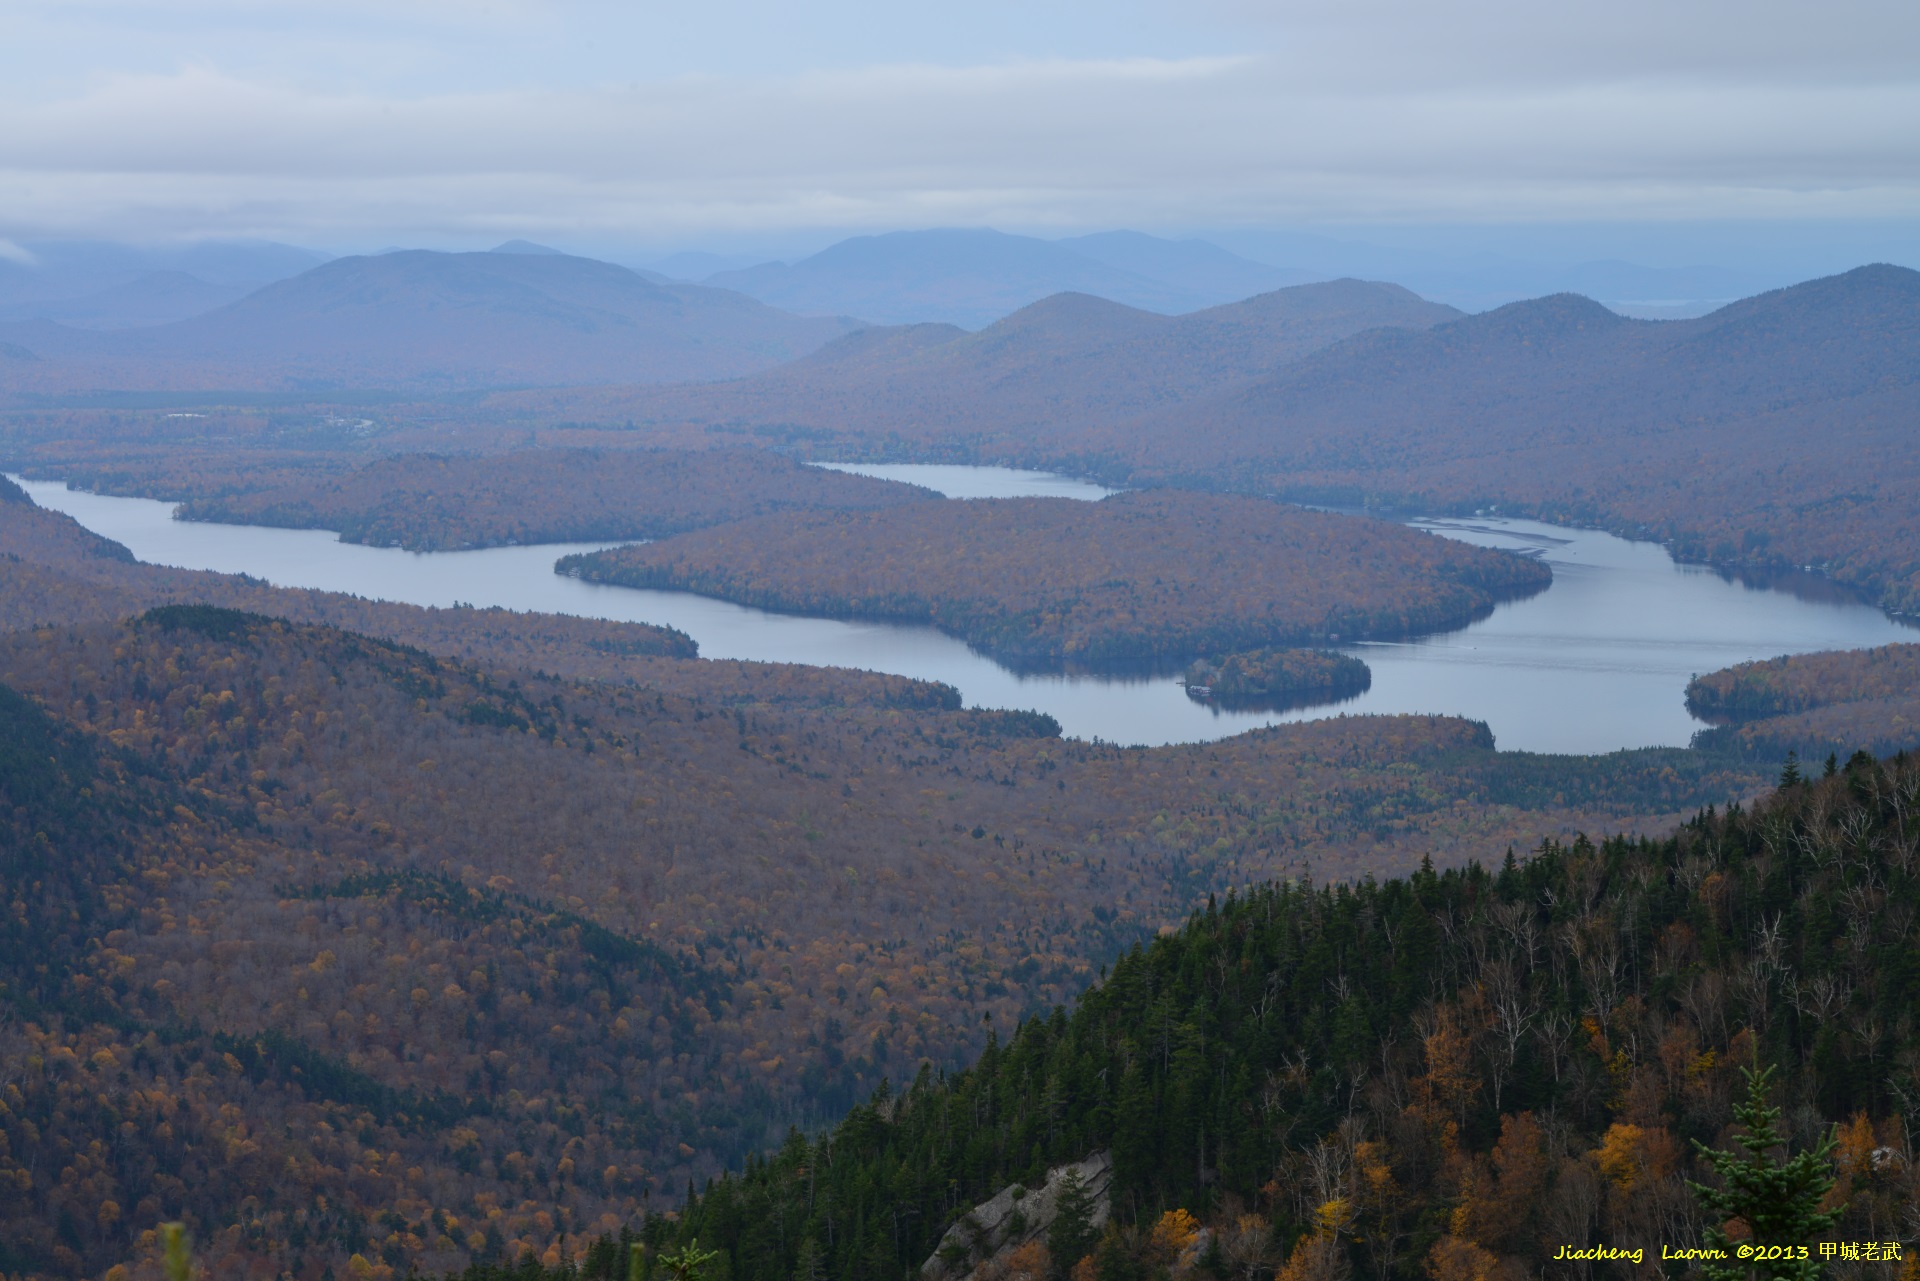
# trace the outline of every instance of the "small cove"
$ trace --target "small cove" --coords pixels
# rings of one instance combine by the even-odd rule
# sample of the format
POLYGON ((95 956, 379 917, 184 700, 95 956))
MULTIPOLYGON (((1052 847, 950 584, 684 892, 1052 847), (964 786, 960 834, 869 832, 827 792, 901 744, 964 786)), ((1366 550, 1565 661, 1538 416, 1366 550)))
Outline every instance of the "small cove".
MULTIPOLYGON (((1017 675, 929 627, 794 617, 682 593, 600 586, 554 574, 558 556, 611 544, 548 545, 427 554, 341 543, 332 533, 174 521, 172 504, 71 491, 58 482, 20 481, 38 504, 67 514, 150 563, 252 575, 270 582, 443 608, 457 602, 673 626, 693 636, 705 657, 867 668, 953 684, 971 707, 1034 708, 1054 715, 1069 736, 1131 744, 1208 741, 1265 725, 1351 713, 1437 712, 1487 721, 1503 750, 1587 753, 1630 747, 1684 745, 1701 725, 1685 711, 1681 696, 1688 676, 1752 658, 1920 639, 1920 633, 1836 592, 1829 600, 1731 581, 1708 569, 1675 564, 1660 546, 1525 521, 1492 518, 1414 522, 1438 535, 1540 555, 1555 569, 1555 584, 1537 597, 1498 606, 1488 618, 1460 630, 1415 641, 1342 646, 1373 668, 1372 690, 1342 704, 1278 712, 1221 711, 1193 701, 1173 678, 1017 675)), ((926 465, 847 465, 843 469, 921 484, 954 497, 1052 496, 1097 499, 1110 491, 1085 481, 1011 469, 926 465)))

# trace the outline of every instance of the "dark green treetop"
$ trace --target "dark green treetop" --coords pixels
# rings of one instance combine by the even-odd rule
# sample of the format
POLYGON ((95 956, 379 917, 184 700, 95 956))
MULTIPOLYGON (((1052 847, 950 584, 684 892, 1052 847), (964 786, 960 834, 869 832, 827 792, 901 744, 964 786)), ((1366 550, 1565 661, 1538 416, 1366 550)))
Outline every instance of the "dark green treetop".
POLYGON ((1742 1068, 1748 1086, 1746 1102, 1734 1106, 1735 1117, 1748 1131, 1736 1139, 1746 1155, 1695 1143, 1698 1153, 1717 1171, 1725 1186, 1713 1188, 1689 1181, 1696 1198, 1718 1220, 1706 1231, 1707 1246, 1727 1252, 1728 1260, 1704 1265, 1708 1281, 1816 1281, 1822 1269, 1819 1258, 1741 1259, 1740 1246, 1810 1247, 1840 1219, 1839 1210, 1823 1211, 1819 1207, 1835 1181, 1830 1155, 1837 1139, 1831 1128, 1816 1146, 1780 1160, 1773 1154, 1787 1145, 1778 1127, 1783 1110, 1768 1103, 1768 1088, 1776 1067, 1762 1069, 1742 1068), (1751 1240, 1735 1243, 1726 1234, 1725 1223, 1736 1218, 1746 1223, 1751 1240))

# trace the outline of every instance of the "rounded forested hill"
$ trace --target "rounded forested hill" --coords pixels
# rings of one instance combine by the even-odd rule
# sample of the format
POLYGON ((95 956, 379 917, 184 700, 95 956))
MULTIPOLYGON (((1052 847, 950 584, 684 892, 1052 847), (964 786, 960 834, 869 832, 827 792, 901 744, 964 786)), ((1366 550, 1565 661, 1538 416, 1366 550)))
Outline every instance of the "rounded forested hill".
POLYGON ((566 558, 560 568, 597 581, 640 587, 689 590, 764 607, 833 616, 929 622, 1008 662, 1036 665, 1175 659, 1265 645, 1403 636, 1461 626, 1498 601, 1544 589, 1552 574, 1540 561, 1470 546, 1380 520, 1313 511, 1262 499, 1168 491, 1122 494, 1097 503, 1045 498, 909 504, 886 510, 782 515, 709 529, 656 544, 566 558))
POLYGON ((1920 644, 1893 644, 1862 650, 1819 652, 1746 662, 1692 678, 1686 689, 1687 708, 1714 727, 1696 735, 1695 746, 1734 751, 1749 759, 1777 761, 1792 751, 1809 760, 1832 753, 1843 757, 1859 749, 1890 753, 1912 745, 1920 720, 1920 644))

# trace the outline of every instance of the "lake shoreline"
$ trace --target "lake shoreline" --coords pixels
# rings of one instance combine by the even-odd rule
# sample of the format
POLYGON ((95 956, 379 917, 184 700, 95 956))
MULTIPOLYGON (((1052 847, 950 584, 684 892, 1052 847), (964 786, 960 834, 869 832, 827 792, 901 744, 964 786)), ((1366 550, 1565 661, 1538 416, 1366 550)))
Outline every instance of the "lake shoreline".
POLYGON ((1537 554, 1553 564, 1554 584, 1529 599, 1503 604, 1461 630, 1410 641, 1381 641, 1335 647, 1368 663, 1374 688, 1357 699, 1282 712, 1239 712, 1198 703, 1167 672, 1025 675, 1009 671, 931 627, 837 621, 752 610, 699 596, 595 586, 552 573, 557 550, 597 550, 605 544, 414 553, 339 543, 330 533, 173 522, 170 504, 70 491, 57 482, 25 481, 36 500, 125 545, 142 561, 252 576, 281 584, 440 607, 456 603, 674 627, 695 638, 706 658, 861 669, 952 685, 970 707, 1037 710, 1054 716, 1072 739, 1146 745, 1212 741, 1283 723, 1374 713, 1459 716, 1489 724, 1502 750, 1588 755, 1641 747, 1685 747, 1705 725, 1683 706, 1688 678, 1752 659, 1920 639, 1912 629, 1865 605, 1804 601, 1784 592, 1730 583, 1712 570, 1676 564, 1662 548, 1595 532, 1506 518, 1440 517, 1457 527, 1441 535, 1537 554))

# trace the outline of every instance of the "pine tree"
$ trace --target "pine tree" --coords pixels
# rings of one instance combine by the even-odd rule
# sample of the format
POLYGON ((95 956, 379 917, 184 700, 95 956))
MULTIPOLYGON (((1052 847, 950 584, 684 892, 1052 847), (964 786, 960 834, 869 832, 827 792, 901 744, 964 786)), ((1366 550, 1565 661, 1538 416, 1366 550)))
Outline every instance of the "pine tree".
POLYGON ((800 1243, 793 1272, 793 1281, 822 1281, 826 1273, 825 1258, 816 1238, 810 1232, 800 1243))
POLYGON ((1805 780, 1800 768, 1796 751, 1789 750, 1778 781, 1778 787, 1782 789, 1790 788, 1802 784, 1805 780))
POLYGON ((1786 1146, 1778 1125, 1783 1110, 1768 1105, 1767 1094, 1776 1067, 1742 1069, 1748 1085, 1747 1100, 1733 1108, 1736 1118, 1748 1131, 1736 1140, 1747 1154, 1709 1148, 1697 1141, 1694 1146, 1720 1176, 1724 1186, 1718 1189, 1688 1182, 1698 1201, 1716 1220, 1705 1234, 1706 1246, 1726 1252, 1725 1262, 1707 1263, 1703 1270, 1710 1281, 1818 1281, 1821 1269, 1819 1257, 1804 1259, 1752 1260, 1738 1257, 1740 1245, 1809 1247, 1840 1219, 1839 1210, 1823 1211, 1818 1207, 1835 1182, 1829 1155, 1836 1141, 1832 1129, 1816 1147, 1777 1161, 1772 1150, 1786 1146), (1724 1222, 1738 1218, 1747 1224, 1751 1240, 1736 1244, 1725 1235, 1724 1222))
POLYGON ((1063 1176, 1056 1199, 1054 1217, 1048 1232, 1047 1245, 1056 1273, 1061 1276, 1068 1275, 1076 1263, 1093 1251, 1099 1239, 1093 1223, 1095 1208, 1094 1200, 1078 1170, 1071 1170, 1063 1176))
POLYGON ((697 1238, 676 1251, 663 1254, 658 1261, 674 1281, 705 1281, 713 1264, 720 1256, 720 1251, 702 1250, 697 1238))
POLYGON ((1126 1197, 1145 1202, 1158 1163, 1159 1137, 1153 1096, 1139 1050, 1129 1046, 1128 1063, 1122 1072, 1116 1099, 1112 1145, 1113 1158, 1112 1193, 1116 1205, 1126 1197))

